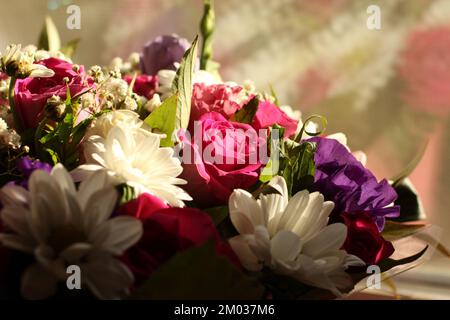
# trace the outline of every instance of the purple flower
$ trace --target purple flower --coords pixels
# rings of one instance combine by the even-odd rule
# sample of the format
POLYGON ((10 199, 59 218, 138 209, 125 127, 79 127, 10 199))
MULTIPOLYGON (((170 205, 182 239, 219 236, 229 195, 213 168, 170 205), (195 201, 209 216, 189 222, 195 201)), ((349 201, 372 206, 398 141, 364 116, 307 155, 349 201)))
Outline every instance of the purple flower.
POLYGON ((177 70, 174 64, 181 61, 184 54, 190 47, 190 43, 186 39, 173 35, 166 35, 164 36, 160 36, 145 45, 140 60, 140 68, 143 73, 149 75, 156 75, 161 69, 177 70))
POLYGON ((339 221, 341 213, 346 213, 351 214, 364 212, 370 215, 374 220, 379 230, 383 230, 386 217, 397 217, 400 213, 400 206, 386 207, 396 200, 397 194, 385 179, 378 183, 375 176, 367 169, 341 144, 336 140, 317 137, 308 140, 308 141, 317 143, 317 150, 315 156, 316 169, 314 191, 318 191, 322 193, 326 199, 335 203, 335 208, 330 216, 332 221, 339 221))
POLYGON ((16 163, 16 168, 23 174, 24 178, 24 179, 16 182, 16 184, 21 186, 25 188, 28 188, 28 182, 29 178, 34 171, 40 169, 38 170, 43 170, 47 172, 51 172, 52 168, 53 167, 49 164, 36 159, 36 160, 31 159, 28 155, 23 157, 19 158, 16 163))

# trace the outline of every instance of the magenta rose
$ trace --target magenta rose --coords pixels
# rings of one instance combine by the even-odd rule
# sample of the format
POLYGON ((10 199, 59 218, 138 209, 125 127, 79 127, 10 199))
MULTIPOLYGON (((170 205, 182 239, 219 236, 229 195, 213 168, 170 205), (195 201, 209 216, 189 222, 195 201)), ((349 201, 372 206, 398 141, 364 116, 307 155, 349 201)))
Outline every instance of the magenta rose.
POLYGON ((125 252, 121 260, 128 266, 135 276, 138 285, 144 281, 156 270, 176 254, 192 247, 200 245, 209 240, 214 240, 217 254, 230 260, 236 267, 240 268, 239 261, 228 243, 222 241, 210 217, 205 213, 197 209, 189 208, 170 208, 161 200, 149 194, 142 194, 139 198, 127 203, 119 208, 118 214, 132 216, 142 221, 143 225, 144 233, 139 242, 125 252))
POLYGON ((277 106, 269 101, 263 101, 259 104, 257 112, 253 120, 252 126, 257 130, 270 127, 276 124, 284 128, 285 130, 284 137, 290 137, 294 135, 297 129, 298 121, 291 118, 277 106))
POLYGON ((67 85, 69 86, 70 94, 72 97, 85 90, 87 90, 94 85, 93 80, 87 76, 82 65, 77 72, 73 70, 73 65, 66 61, 55 58, 50 58, 36 62, 56 72, 54 76, 49 78, 28 78, 21 80, 17 80, 14 99, 16 108, 25 129, 38 127, 39 122, 44 118, 44 109, 48 98, 54 95, 61 97, 62 99, 66 99, 67 85), (66 84, 64 80, 65 77, 70 81, 66 84))
MULTIPOLYGON (((133 87, 133 92, 148 99, 151 99, 156 91, 158 90, 158 78, 157 76, 153 76, 147 75, 142 74, 142 75, 137 76, 133 87)), ((124 79, 129 85, 132 81, 133 77, 129 75, 128 75, 124 77, 124 79)))
POLYGON ((360 258, 366 263, 371 265, 376 264, 392 255, 395 250, 391 242, 384 239, 380 233, 376 224, 370 215, 363 212, 350 214, 344 213, 341 216, 348 230, 347 237, 343 247, 349 254, 352 254, 360 258))
POLYGON ((237 188, 247 189, 257 182, 262 164, 262 157, 266 156, 266 137, 258 135, 257 131, 250 125, 228 121, 222 114, 212 112, 203 115, 195 124, 191 139, 185 136, 181 137, 183 144, 183 153, 182 160, 184 169, 181 177, 189 182, 185 187, 186 191, 192 196, 196 204, 202 207, 210 207, 225 204, 233 190, 237 188))

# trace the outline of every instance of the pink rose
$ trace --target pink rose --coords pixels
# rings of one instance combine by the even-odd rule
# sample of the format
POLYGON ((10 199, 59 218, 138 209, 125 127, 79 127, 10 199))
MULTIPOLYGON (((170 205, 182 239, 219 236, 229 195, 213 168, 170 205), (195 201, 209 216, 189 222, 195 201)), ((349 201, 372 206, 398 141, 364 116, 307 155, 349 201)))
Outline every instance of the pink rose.
MULTIPOLYGON (((158 88, 158 77, 156 76, 144 75, 140 75, 136 77, 136 80, 133 88, 133 92, 148 99, 151 99, 158 88)), ((130 84, 133 78, 132 76, 128 75, 124 77, 124 79, 128 84, 130 84)))
POLYGON ((285 130, 284 137, 289 137, 295 134, 299 122, 291 118, 277 106, 268 101, 264 101, 259 103, 258 109, 255 116, 253 120, 252 126, 257 130, 270 127, 276 124, 284 128, 285 130))
POLYGON ((437 114, 442 115, 447 115, 450 111, 450 58, 449 54, 450 48, 450 28, 446 26, 444 27, 436 27, 431 29, 415 31, 411 34, 401 55, 398 67, 398 72, 404 83, 403 99, 412 107, 437 114))
POLYGON ((261 157, 266 156, 266 152, 262 156, 260 153, 265 152, 266 143, 265 137, 259 137, 255 129, 249 125, 229 121, 219 113, 213 112, 202 115, 196 124, 192 139, 181 137, 184 146, 183 151, 183 172, 181 177, 189 182, 185 187, 186 191, 192 196, 196 204, 202 207, 211 207, 227 203, 229 197, 234 189, 239 188, 246 189, 255 184, 259 176, 259 170, 262 165, 261 157))
MULTIPOLYGON (((233 115, 252 99, 254 95, 245 93, 244 88, 239 86, 232 86, 225 84, 208 85, 202 84, 194 84, 191 111, 191 124, 190 129, 192 130, 193 121, 198 120, 203 115, 210 112, 216 112, 221 114, 227 119, 231 119, 233 115)), ((257 130, 267 128, 275 124, 277 124, 285 128, 285 137, 289 137, 296 132, 298 121, 292 119, 283 112, 280 108, 269 102, 264 101, 260 103, 252 125, 257 130)))
POLYGON ((232 116, 248 102, 250 98, 245 93, 243 88, 239 86, 232 86, 225 84, 206 85, 202 83, 195 83, 193 89, 191 112, 191 121, 198 120, 204 113, 215 112, 220 113, 228 119, 232 116))
POLYGON ((14 99, 16 108, 25 129, 38 127, 39 122, 44 118, 44 109, 48 98, 54 95, 61 97, 62 99, 66 99, 67 85, 63 79, 68 78, 68 86, 72 97, 81 92, 93 86, 93 80, 87 76, 83 66, 80 66, 78 72, 73 71, 73 65, 63 60, 55 58, 50 58, 37 62, 56 72, 54 76, 50 78, 27 78, 16 82, 14 99))

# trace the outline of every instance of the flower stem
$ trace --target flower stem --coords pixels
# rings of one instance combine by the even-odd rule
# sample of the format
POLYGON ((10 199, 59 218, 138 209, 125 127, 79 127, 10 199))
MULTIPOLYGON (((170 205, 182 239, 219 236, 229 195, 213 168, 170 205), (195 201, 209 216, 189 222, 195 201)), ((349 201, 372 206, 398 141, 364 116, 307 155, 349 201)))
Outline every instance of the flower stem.
POLYGON ((39 150, 40 152, 40 139, 42 135, 42 133, 46 125, 47 121, 47 117, 45 117, 39 124, 39 125, 35 133, 34 142, 35 150, 35 154, 40 155, 39 150))
POLYGON ((14 121, 15 127, 16 132, 20 134, 23 130, 23 128, 21 120, 19 115, 15 107, 14 96, 14 90, 17 78, 13 76, 10 79, 10 83, 9 87, 8 96, 11 112, 12 112, 14 121))
POLYGON ((200 69, 203 70, 210 71, 212 61, 213 49, 213 36, 215 21, 215 17, 212 0, 204 0, 204 14, 201 21, 200 27, 203 40, 202 47, 200 65, 200 69))

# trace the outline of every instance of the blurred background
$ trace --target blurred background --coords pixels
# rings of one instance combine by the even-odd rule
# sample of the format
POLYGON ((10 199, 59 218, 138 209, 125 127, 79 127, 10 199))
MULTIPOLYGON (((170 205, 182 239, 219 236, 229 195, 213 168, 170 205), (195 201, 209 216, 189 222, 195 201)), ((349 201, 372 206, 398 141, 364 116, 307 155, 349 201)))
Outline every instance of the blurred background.
MULTIPOLYGON (((446 247, 450 246, 450 0, 216 0, 215 58, 221 65, 223 79, 238 82, 253 79, 260 90, 268 90, 271 84, 281 101, 306 115, 318 112, 329 119, 328 133, 342 131, 348 136, 351 149, 365 151, 368 155, 368 166, 379 178, 396 176, 419 152, 424 143, 428 140, 428 150, 412 176, 412 180, 422 199, 428 221, 442 230, 440 240, 446 247), (381 11, 381 30, 369 30, 366 23, 369 16, 366 9, 371 5, 378 5, 381 11)), ((116 56, 127 57, 133 51, 140 51, 144 44, 158 35, 176 33, 191 40, 198 32, 198 26, 202 13, 202 0, 0 0, 3 13, 0 23, 0 51, 9 43, 36 44, 45 15, 50 15, 54 20, 65 42, 80 37, 81 41, 74 62, 88 66, 108 64, 116 56), (76 3, 81 9, 81 30, 70 30, 66 27, 67 7, 76 3)), ((437 252, 430 261, 420 267, 397 277, 387 287, 387 291, 408 298, 450 299, 450 260, 437 252)), ((371 289, 370 294, 378 294, 371 289)))

